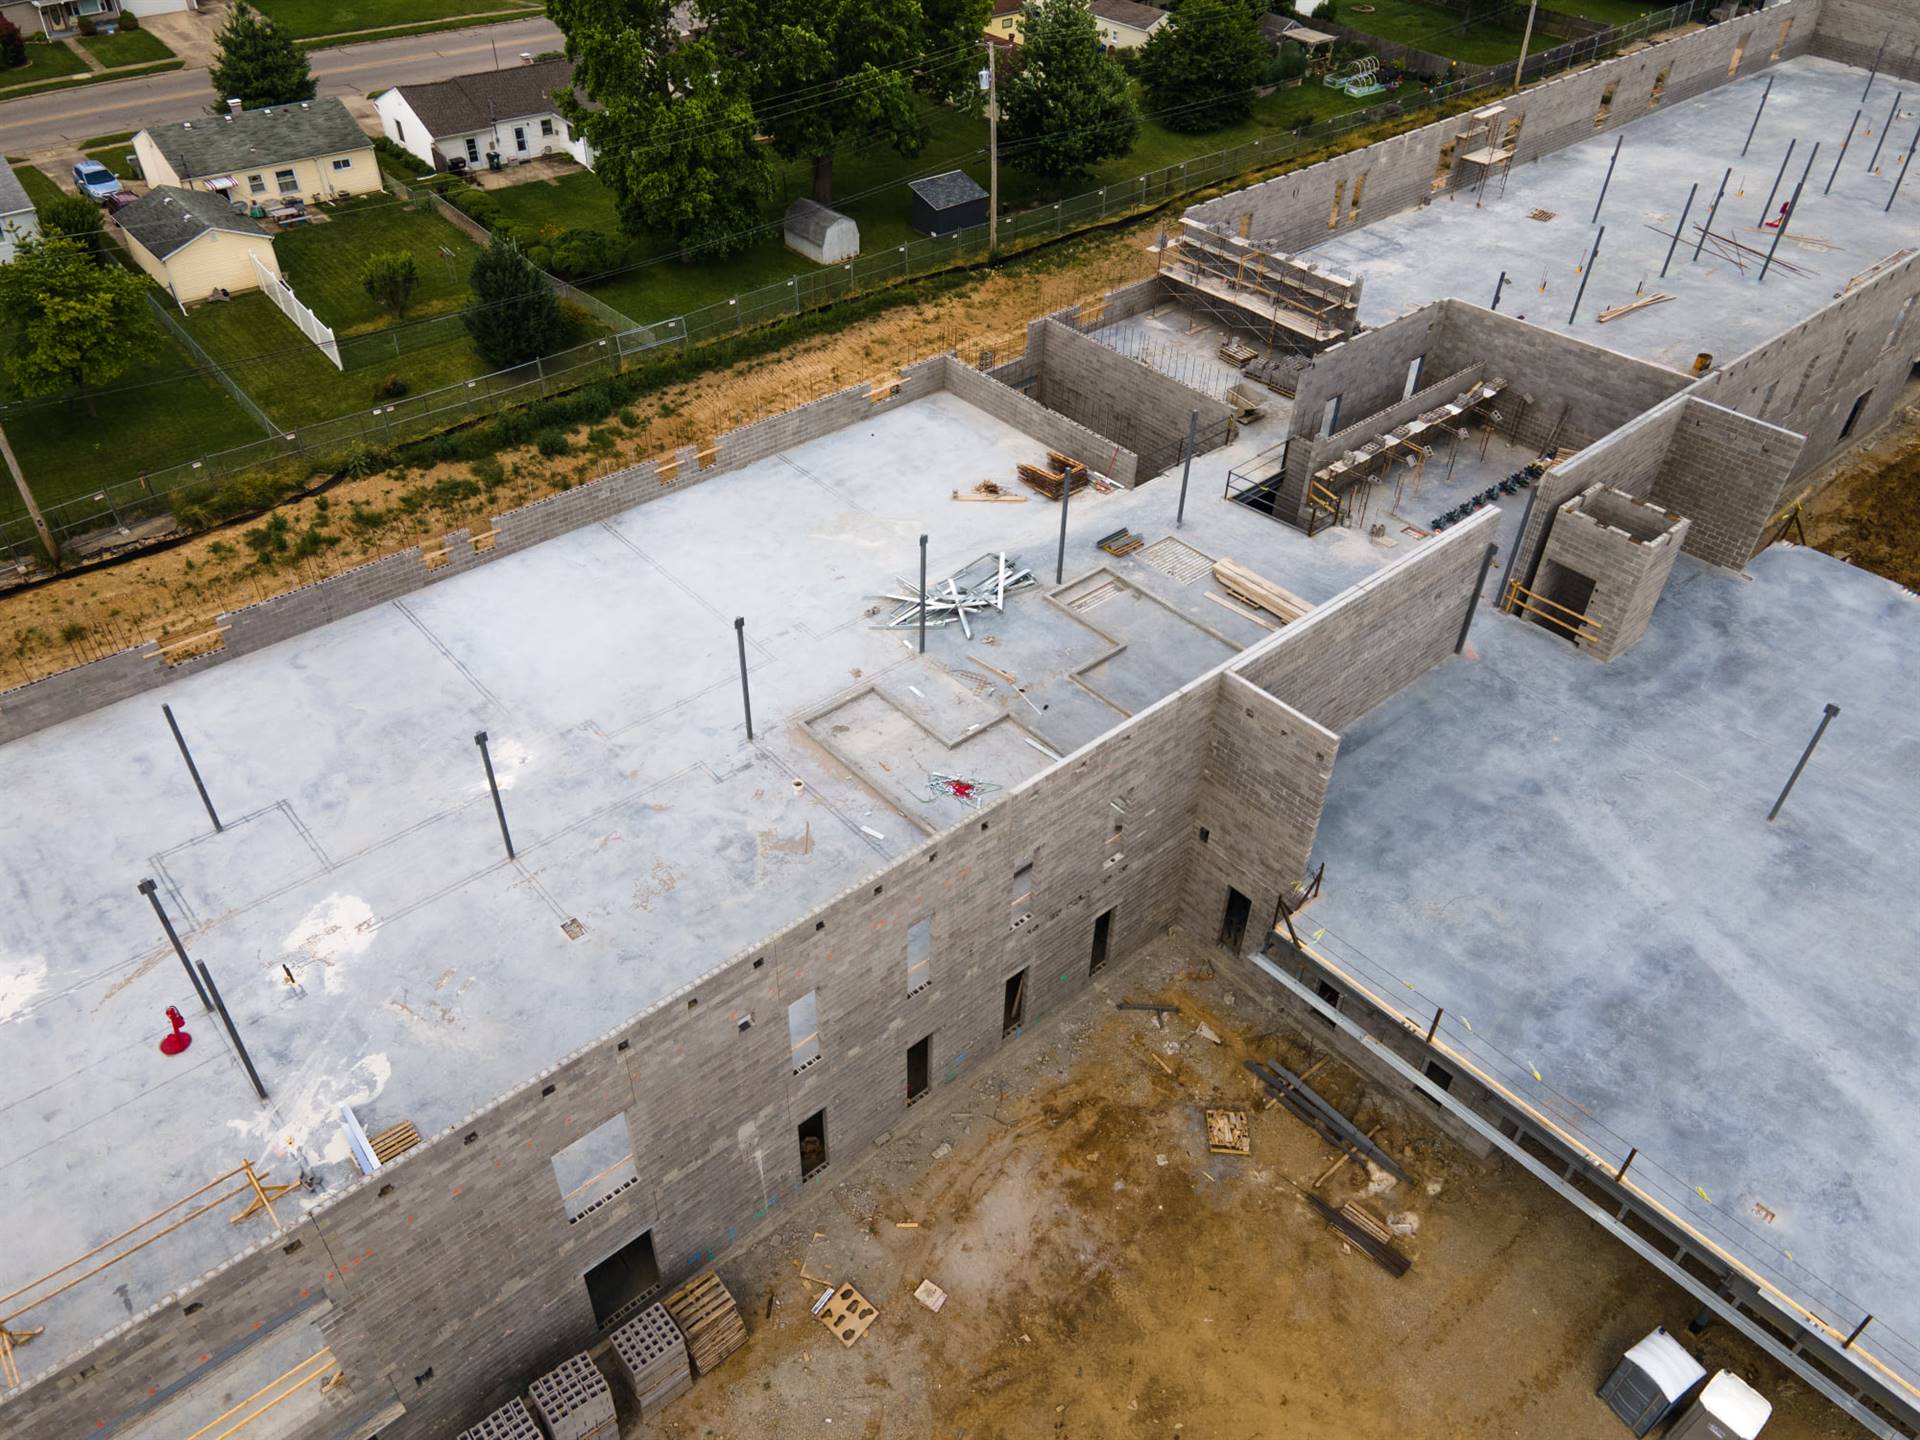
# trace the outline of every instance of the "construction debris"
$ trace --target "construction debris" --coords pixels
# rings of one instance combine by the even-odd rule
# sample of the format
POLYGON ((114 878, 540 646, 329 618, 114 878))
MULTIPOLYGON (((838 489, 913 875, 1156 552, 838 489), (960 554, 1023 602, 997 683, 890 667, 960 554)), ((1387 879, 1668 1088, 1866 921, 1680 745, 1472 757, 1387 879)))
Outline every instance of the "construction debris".
POLYGON ((955 488, 950 497, 958 501, 967 501, 983 503, 1027 503, 1029 497, 1010 493, 1006 488, 989 479, 978 482, 969 493, 963 494, 955 488))
POLYGON ((1145 538, 1124 527, 1100 539, 1097 543, 1099 549, 1116 556, 1123 556, 1143 547, 1145 538))
POLYGON ((1312 605, 1228 558, 1222 558, 1213 565, 1213 576, 1233 598, 1277 616, 1284 623, 1292 623, 1301 619, 1313 609, 1312 605))
POLYGON ((1673 295, 1663 292, 1655 292, 1632 302, 1600 311, 1597 316, 1598 323, 1606 323, 1623 316, 1673 299, 1673 295))
POLYGON ((1337 1149, 1357 1152, 1360 1158, 1370 1160, 1402 1183, 1408 1179, 1406 1172, 1384 1151, 1306 1084, 1306 1082, 1277 1062, 1242 1061, 1244 1067, 1264 1084, 1291 1111, 1337 1149))
POLYGON ((1243 368, 1258 357, 1259 352, 1236 337, 1229 335, 1218 348, 1218 356, 1224 362, 1238 369, 1243 368))
POLYGON ((987 795, 997 792, 1003 787, 977 778, 929 772, 926 801, 930 803, 943 796, 957 800, 974 809, 981 808, 987 795))
POLYGON ((812 1304, 812 1313, 837 1336, 844 1346, 851 1347, 866 1331, 877 1316, 877 1309, 851 1285, 841 1285, 837 1289, 829 1288, 812 1304))
POLYGON ((1250 1156, 1250 1129, 1246 1112, 1215 1109, 1205 1111, 1210 1153, 1250 1156))
POLYGON ((1335 1232, 1361 1250, 1395 1278, 1402 1277, 1411 1266, 1411 1261, 1387 1241, 1377 1238, 1371 1226, 1342 1210, 1338 1211, 1317 1195, 1306 1192, 1306 1199, 1335 1232))
POLYGON ((1036 585, 1032 571, 1020 567, 1018 557, 1003 553, 984 555, 946 579, 929 585, 924 601, 918 586, 898 577, 902 592, 883 592, 883 598, 900 602, 898 607, 878 629, 918 628, 924 606, 926 627, 932 628, 958 623, 969 640, 973 638, 967 616, 988 610, 1002 611, 1007 594, 1036 585))
POLYGON ((1059 501, 1066 490, 1080 491, 1092 482, 1086 466, 1067 457, 1050 454, 1050 459, 1056 464, 1057 469, 1048 469, 1021 462, 1015 467, 1020 480, 1050 500, 1059 501))
POLYGON ((914 1297, 931 1311, 938 1313, 946 1301, 948 1295, 942 1288, 929 1279, 923 1279, 914 1292, 914 1297))

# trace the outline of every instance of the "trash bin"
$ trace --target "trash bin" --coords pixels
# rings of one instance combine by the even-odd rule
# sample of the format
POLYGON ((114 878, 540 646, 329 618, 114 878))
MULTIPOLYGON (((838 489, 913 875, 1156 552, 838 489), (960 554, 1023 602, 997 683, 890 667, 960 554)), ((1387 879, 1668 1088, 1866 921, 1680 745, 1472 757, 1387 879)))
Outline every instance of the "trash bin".
POLYGON ((494 150, 488 150, 486 156, 489 170, 497 172, 503 169, 502 161, 500 153, 494 150))
POLYGON ((1683 1397, 1706 1375, 1705 1369, 1663 1328, 1657 1328, 1628 1351, 1598 1391, 1598 1395, 1637 1436, 1645 1436, 1677 1408, 1683 1397))

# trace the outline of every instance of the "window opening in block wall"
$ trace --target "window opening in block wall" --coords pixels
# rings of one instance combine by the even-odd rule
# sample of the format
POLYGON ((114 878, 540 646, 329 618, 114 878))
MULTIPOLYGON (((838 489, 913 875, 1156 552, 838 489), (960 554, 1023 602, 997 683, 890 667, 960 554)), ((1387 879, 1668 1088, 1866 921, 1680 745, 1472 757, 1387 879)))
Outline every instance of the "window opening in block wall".
POLYGON ((932 918, 928 916, 916 921, 908 927, 906 945, 906 973, 907 993, 910 997, 926 987, 931 979, 932 918))
POLYGON ((601 1329, 607 1329, 625 1320, 656 1292, 661 1279, 651 1234, 648 1229, 584 1273, 584 1279, 597 1323, 601 1329))
POLYGON ((1106 966, 1109 956, 1111 925, 1114 911, 1110 909, 1096 916, 1094 923, 1089 968, 1089 976, 1098 975, 1106 966))
POLYGON ((1336 229, 1339 225, 1346 183, 1343 177, 1335 183, 1327 227, 1330 231, 1336 229))
POLYGON ((1511 155, 1517 148, 1524 125, 1525 113, 1516 113, 1508 121, 1501 147, 1511 155))
POLYGON ((797 1074, 817 1061, 822 1054, 819 1033, 817 992, 810 991, 789 1005, 788 1010, 791 1062, 793 1073, 797 1074))
POLYGON ((1729 63, 1727 73, 1728 78, 1736 77, 1740 69, 1749 38, 1749 34, 1743 33, 1737 39, 1729 63))
POLYGON ((1445 189, 1449 182, 1458 140, 1449 140, 1439 148, 1430 188, 1432 192, 1438 192, 1445 189))
POLYGON ((1411 398, 1418 390, 1423 368, 1424 356, 1417 356, 1409 363, 1402 400, 1411 398))
POLYGON ((820 1109, 799 1123, 797 1130, 802 1182, 808 1181, 827 1167, 828 1155, 825 1110, 820 1109))
POLYGON ((1357 221, 1360 210, 1368 172, 1362 172, 1355 179, 1351 195, 1348 216, 1348 223, 1353 223, 1357 221))
POLYGON ((1109 813, 1110 827, 1106 842, 1106 853, 1103 859, 1102 869, 1110 868, 1124 859, 1124 824, 1128 809, 1127 801, 1117 799, 1109 801, 1109 813))
POLYGON ((1871 389, 1858 397, 1852 407, 1845 423, 1841 429, 1838 438, 1844 440, 1853 432, 1873 393, 1871 389))
POLYGON ((1593 119, 1594 128, 1598 129, 1604 127, 1610 115, 1617 87, 1615 83, 1609 83, 1604 88, 1593 119))
MULTIPOLYGON (((1438 1090, 1449 1091, 1454 1077, 1452 1072, 1437 1062, 1430 1060, 1424 1065, 1424 1075, 1438 1090)), ((1425 1089, 1416 1088, 1416 1093, 1439 1109, 1440 1101, 1425 1089)))
POLYGON ((1325 402, 1321 419, 1320 438, 1328 438, 1337 432, 1342 396, 1334 395, 1325 402))
POLYGON ((1661 68, 1655 77, 1650 93, 1647 109, 1651 110, 1659 105, 1663 96, 1670 75, 1671 65, 1661 68))
POLYGON ((1769 57, 1770 62, 1779 60, 1794 24, 1794 18, 1790 17, 1782 21, 1778 31, 1775 43, 1769 57))
POLYGON ((907 1104, 910 1106, 927 1093, 930 1088, 931 1065, 930 1060, 931 1035, 914 1043, 907 1051, 907 1104))
POLYGON ((1237 890, 1230 887, 1219 936, 1219 943, 1238 955, 1244 943, 1248 923, 1251 913, 1251 902, 1249 898, 1237 890))
POLYGON ((570 1225, 584 1218, 638 1182, 632 1143, 625 1114, 618 1114, 581 1136, 552 1157, 551 1164, 570 1225))
POLYGON ((1010 910, 1010 928, 1018 930, 1031 919, 1033 871, 1035 862, 1032 857, 1014 869, 1010 910))
MULTIPOLYGON (((1341 994, 1336 988, 1324 980, 1316 981, 1316 992, 1319 997, 1331 1009, 1337 1010, 1340 1004, 1341 994)), ((1330 1028, 1337 1028, 1333 1018, 1316 1009, 1312 1013, 1312 1017, 1330 1028)))
POLYGON ((1003 1038, 1011 1037, 1022 1027, 1024 1020, 1028 971, 1023 969, 1005 980, 1003 991, 1003 1038))

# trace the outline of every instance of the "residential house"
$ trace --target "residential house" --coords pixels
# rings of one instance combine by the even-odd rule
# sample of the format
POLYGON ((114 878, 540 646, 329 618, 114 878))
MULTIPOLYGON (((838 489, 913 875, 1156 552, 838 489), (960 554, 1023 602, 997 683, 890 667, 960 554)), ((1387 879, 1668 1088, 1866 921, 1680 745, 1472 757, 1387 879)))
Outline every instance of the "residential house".
POLYGON ((0 263, 9 263, 14 257, 16 244, 22 240, 36 237, 39 233, 37 211, 21 183, 10 167, 0 165, 0 263))
POLYGON ((1110 50, 1139 48, 1169 20, 1169 12, 1135 0, 1090 0, 1090 5, 1103 45, 1110 50))
POLYGON ((558 112, 554 95, 572 89, 572 63, 562 58, 478 72, 432 83, 400 85, 383 93, 374 101, 385 135, 437 170, 450 169, 457 160, 472 168, 484 165, 490 153, 510 164, 543 155, 565 154, 591 169, 593 159, 590 147, 558 112))
POLYGON ((37 29, 51 39, 76 34, 82 18, 91 18, 99 30, 112 31, 121 13, 140 16, 199 9, 199 0, 13 0, 0 6, 0 16, 13 21, 27 35, 37 29))
POLYGON ((1007 45, 1018 45, 1023 40, 1024 24, 1023 12, 1024 0, 994 0, 986 25, 986 34, 990 41, 1007 45))
POLYGON ((312 101, 247 110, 232 104, 227 114, 140 130, 132 142, 142 178, 152 185, 217 192, 264 207, 294 198, 320 200, 381 190, 382 182, 369 138, 338 98, 319 98, 312 101))
POLYGON ((141 269, 167 289, 182 307, 220 291, 231 292, 260 288, 255 262, 274 276, 281 274, 270 236, 263 226, 219 193, 161 185, 111 217, 126 237, 128 252, 141 269))

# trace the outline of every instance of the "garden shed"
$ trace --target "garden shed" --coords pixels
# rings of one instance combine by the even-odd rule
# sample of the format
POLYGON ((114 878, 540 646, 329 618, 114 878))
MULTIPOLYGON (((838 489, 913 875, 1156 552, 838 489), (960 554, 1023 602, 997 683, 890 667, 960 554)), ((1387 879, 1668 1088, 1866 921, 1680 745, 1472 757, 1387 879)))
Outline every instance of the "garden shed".
POLYGON ((850 217, 809 198, 795 199, 786 210, 784 220, 784 238, 786 247, 822 264, 852 260, 859 252, 859 235, 857 223, 850 217))
POLYGON ((911 182, 909 187, 913 196, 910 223, 917 232, 927 236, 938 236, 987 222, 988 192, 963 171, 955 170, 943 174, 911 182))

